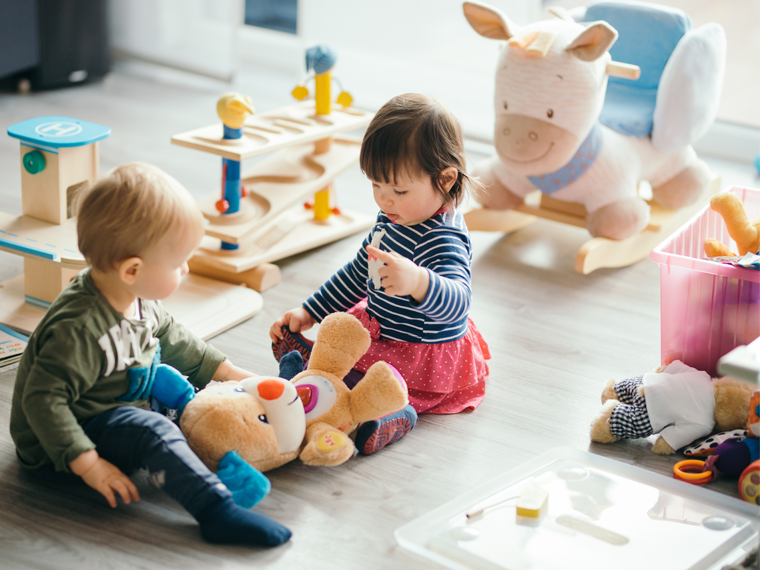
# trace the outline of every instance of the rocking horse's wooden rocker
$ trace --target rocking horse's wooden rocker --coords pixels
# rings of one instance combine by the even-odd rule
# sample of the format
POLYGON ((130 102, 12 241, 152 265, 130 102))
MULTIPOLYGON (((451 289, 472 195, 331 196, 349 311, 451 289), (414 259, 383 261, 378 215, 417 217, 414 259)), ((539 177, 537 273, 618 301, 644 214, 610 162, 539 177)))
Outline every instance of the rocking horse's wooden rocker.
POLYGON ((725 54, 725 38, 721 27, 711 23, 692 31, 689 16, 678 10, 640 3, 599 2, 572 14, 562 9, 550 10, 559 19, 518 27, 499 11, 479 2, 465 2, 462 9, 474 30, 488 38, 508 41, 501 53, 495 81, 495 157, 474 169, 489 189, 464 215, 470 230, 512 232, 540 217, 586 228, 594 238, 584 244, 576 257, 575 269, 584 275, 600 267, 624 267, 645 258, 652 249, 694 214, 705 200, 719 190, 720 182, 698 158, 690 144, 700 138, 714 121, 721 89, 725 54), (650 183, 653 198, 645 200, 638 194, 641 180, 650 183))

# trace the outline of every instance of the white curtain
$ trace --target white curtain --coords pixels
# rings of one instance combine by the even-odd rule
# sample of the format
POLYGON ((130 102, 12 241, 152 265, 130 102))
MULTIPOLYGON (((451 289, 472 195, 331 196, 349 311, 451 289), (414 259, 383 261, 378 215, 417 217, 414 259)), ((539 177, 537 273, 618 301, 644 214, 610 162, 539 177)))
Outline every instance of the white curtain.
POLYGON ((237 34, 244 21, 244 0, 111 0, 109 5, 111 40, 112 46, 118 51, 150 61, 230 81, 237 70, 237 34))

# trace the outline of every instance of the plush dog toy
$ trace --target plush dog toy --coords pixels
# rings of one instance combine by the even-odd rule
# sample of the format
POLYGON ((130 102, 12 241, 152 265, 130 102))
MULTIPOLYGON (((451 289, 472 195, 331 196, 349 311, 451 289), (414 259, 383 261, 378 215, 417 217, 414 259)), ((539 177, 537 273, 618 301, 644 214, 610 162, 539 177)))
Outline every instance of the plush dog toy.
MULTIPOLYGON (((743 256, 748 253, 760 253, 760 217, 750 221, 746 213, 742 202, 736 194, 729 192, 725 192, 713 196, 710 201, 710 208, 720 214, 724 221, 730 237, 734 240, 739 251, 739 256, 743 256)), ((737 256, 729 248, 716 239, 707 238, 704 245, 705 252, 708 257, 725 256, 737 256)))
POLYGON ((359 384, 350 391, 341 380, 370 346, 370 335, 357 319, 345 313, 336 313, 326 318, 320 326, 308 368, 295 376, 292 381, 271 377, 252 377, 239 382, 226 382, 207 387, 188 402, 180 419, 180 426, 191 448, 212 471, 217 471, 222 460, 231 452, 237 452, 244 462, 260 471, 268 471, 300 457, 308 465, 340 465, 353 455, 354 443, 348 436, 359 423, 378 418, 400 410, 408 403, 406 384, 384 361, 373 365, 359 384))
POLYGON ((715 430, 724 431, 747 427, 749 415, 749 402, 755 387, 744 382, 726 377, 712 380, 708 374, 690 367, 679 361, 675 361, 663 369, 638 377, 617 382, 613 380, 608 381, 602 393, 603 408, 592 422, 590 432, 592 441, 600 443, 612 443, 622 438, 629 439, 645 437, 657 433, 661 434, 652 448, 656 454, 668 455, 715 430))

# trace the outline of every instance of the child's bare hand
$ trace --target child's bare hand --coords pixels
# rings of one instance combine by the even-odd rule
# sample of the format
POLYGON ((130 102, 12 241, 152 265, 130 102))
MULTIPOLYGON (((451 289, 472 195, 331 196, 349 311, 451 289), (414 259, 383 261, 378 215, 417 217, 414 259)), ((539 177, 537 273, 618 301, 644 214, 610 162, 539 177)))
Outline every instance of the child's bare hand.
POLYGON ((386 264, 377 271, 379 275, 386 294, 393 296, 400 296, 411 295, 418 302, 422 302, 427 294, 429 286, 429 276, 426 270, 421 268, 408 259, 395 252, 389 252, 383 251, 369 244, 366 249, 367 253, 386 264))
POLYGON ((274 343, 283 338, 281 327, 288 326, 290 331, 294 333, 299 333, 312 328, 316 321, 302 306, 287 312, 279 319, 274 323, 270 329, 270 338, 274 343))
POLYGON ((124 503, 128 504, 133 501, 139 501, 140 497, 137 489, 133 482, 119 469, 111 463, 99 457, 94 449, 84 453, 70 464, 72 471, 81 477, 85 483, 105 497, 112 508, 117 506, 115 492, 118 493, 124 503))

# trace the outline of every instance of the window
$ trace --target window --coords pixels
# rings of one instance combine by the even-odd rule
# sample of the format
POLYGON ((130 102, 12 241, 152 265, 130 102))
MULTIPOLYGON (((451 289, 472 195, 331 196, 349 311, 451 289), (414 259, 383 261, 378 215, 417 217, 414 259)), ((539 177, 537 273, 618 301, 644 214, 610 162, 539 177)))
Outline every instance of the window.
POLYGON ((264 28, 275 31, 293 34, 297 34, 297 16, 298 0, 245 0, 245 24, 264 28))

